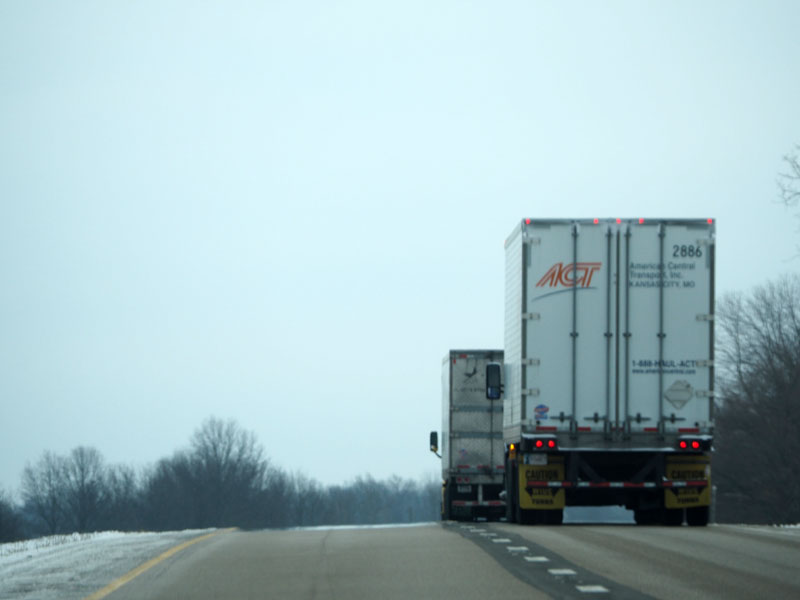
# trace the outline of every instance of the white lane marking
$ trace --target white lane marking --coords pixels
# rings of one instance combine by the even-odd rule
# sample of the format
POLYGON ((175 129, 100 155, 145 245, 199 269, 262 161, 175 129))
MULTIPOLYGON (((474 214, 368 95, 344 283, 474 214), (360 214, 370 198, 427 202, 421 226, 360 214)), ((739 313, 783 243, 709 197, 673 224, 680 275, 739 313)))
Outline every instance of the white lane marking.
POLYGON ((510 543, 512 539, 508 538, 496 538, 491 541, 494 543, 510 543))
POLYGON ((510 552, 515 553, 528 552, 529 548, 526 546, 507 546, 507 550, 510 552))
POLYGON ((548 571, 551 575, 558 576, 562 576, 577 575, 576 571, 566 568, 555 568, 553 569, 548 569, 548 571))
POLYGON ((549 558, 545 556, 525 556, 524 559, 529 562, 549 562, 549 558))
POLYGON ((583 593, 609 593, 608 589, 601 585, 577 585, 576 588, 579 591, 583 593))
POLYGON ((479 534, 482 536, 485 537, 496 537, 497 535, 496 533, 490 532, 484 532, 479 534))

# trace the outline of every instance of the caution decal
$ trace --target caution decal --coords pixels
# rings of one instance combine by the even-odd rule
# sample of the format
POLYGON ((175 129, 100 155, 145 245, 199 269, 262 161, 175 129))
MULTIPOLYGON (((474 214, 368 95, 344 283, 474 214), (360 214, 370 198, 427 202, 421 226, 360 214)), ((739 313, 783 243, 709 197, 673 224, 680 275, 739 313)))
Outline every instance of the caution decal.
POLYGON ((565 505, 565 490, 561 487, 551 487, 544 484, 551 482, 562 482, 564 477, 564 467, 563 462, 559 464, 537 465, 519 465, 519 473, 520 507, 524 509, 562 509, 565 505))
POLYGON ((702 506, 709 506, 711 501, 710 461, 709 456, 683 457, 668 458, 666 466, 665 501, 665 508, 682 508, 702 506), (671 488, 667 485, 675 483, 671 488))

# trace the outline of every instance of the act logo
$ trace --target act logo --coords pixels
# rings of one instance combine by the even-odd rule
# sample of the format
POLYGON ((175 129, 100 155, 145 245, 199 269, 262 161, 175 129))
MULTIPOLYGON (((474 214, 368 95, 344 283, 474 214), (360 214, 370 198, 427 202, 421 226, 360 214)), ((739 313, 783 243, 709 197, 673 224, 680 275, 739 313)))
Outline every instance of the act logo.
POLYGON ((570 262, 559 262, 552 266, 539 281, 536 285, 538 287, 549 287, 551 288, 562 287, 568 288, 577 287, 587 288, 591 285, 592 277, 602 266, 602 262, 580 262, 576 263, 570 262))

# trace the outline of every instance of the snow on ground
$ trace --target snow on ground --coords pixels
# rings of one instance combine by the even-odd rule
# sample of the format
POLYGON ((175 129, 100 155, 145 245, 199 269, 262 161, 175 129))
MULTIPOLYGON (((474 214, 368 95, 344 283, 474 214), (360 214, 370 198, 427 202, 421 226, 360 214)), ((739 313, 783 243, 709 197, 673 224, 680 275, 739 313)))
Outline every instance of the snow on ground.
POLYGON ((139 533, 108 532, 51 536, 12 543, 0 544, 0 599, 29 600, 80 600, 100 589, 112 581, 173 546, 212 530, 188 530, 179 532, 139 533))

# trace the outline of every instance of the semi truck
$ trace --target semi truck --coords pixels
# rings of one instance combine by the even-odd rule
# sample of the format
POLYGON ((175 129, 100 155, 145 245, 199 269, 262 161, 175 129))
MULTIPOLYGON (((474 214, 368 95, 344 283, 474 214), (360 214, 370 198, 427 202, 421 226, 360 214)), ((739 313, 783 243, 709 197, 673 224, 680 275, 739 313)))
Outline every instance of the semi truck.
MULTIPOLYGON (((714 268, 715 224, 713 219, 522 219, 505 242, 505 327, 503 360, 486 364, 486 400, 491 407, 502 398, 504 498, 507 520, 526 524, 561 524, 564 507, 618 505, 632 510, 637 524, 706 526, 711 502, 711 457, 714 421, 714 268)), ((455 445, 448 454, 448 490, 459 491, 453 454, 461 449, 455 445)), ((468 369, 453 362, 453 378, 468 369)))
POLYGON ((439 454, 438 432, 431 432, 430 438, 431 450, 442 458, 442 495, 441 512, 443 520, 457 520, 498 519, 505 516, 505 502, 499 497, 504 489, 505 453, 503 442, 502 399, 487 400, 485 376, 488 364, 503 366, 503 350, 449 350, 442 362, 442 423, 441 454, 439 454))

